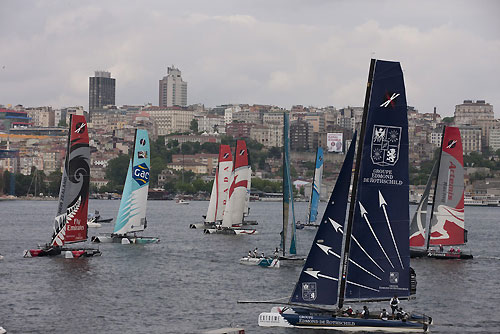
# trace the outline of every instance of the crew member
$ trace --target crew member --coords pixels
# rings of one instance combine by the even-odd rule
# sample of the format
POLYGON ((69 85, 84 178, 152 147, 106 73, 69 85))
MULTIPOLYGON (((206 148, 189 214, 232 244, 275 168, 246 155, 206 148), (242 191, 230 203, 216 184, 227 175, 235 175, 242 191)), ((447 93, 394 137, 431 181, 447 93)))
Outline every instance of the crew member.
POLYGON ((394 319, 395 310, 396 311, 399 307, 399 300, 397 296, 395 294, 394 297, 390 299, 390 304, 392 311, 392 315, 394 319))

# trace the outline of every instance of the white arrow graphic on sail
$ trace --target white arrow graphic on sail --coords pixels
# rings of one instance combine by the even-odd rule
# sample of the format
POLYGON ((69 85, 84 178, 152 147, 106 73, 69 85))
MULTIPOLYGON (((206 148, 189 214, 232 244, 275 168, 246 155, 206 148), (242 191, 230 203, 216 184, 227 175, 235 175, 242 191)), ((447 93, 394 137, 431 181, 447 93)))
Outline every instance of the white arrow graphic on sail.
POLYGON ((394 266, 389 258, 381 244, 372 227, 368 219, 367 212, 366 210, 361 203, 360 201, 359 203, 360 209, 360 213, 365 220, 371 232, 378 244, 380 248, 384 254, 386 258, 389 262, 392 268, 394 268, 394 266))
MULTIPOLYGON (((326 255, 331 254, 335 256, 340 259, 340 256, 331 250, 331 247, 317 243, 316 244, 326 255)), ((375 278, 379 280, 381 280, 379 277, 372 273, 368 270, 364 268, 353 260, 351 259, 349 259, 349 261, 367 273, 375 278)))
MULTIPOLYGON (((355 241, 358 246, 373 263, 383 272, 385 272, 377 263, 368 253, 361 245, 354 236, 355 235, 351 235, 352 239, 355 241)), ((341 228, 341 225, 334 221, 333 219, 329 218, 328 217, 329 220, 336 232, 343 234, 343 232, 341 228)))
MULTIPOLYGON (((305 270, 304 273, 306 273, 315 278, 316 279, 318 279, 318 277, 332 280, 337 281, 338 281, 338 279, 333 277, 328 276, 320 273, 320 271, 309 270, 305 270)), ((347 280, 348 283, 357 286, 374 291, 378 292, 379 290, 366 286, 353 282, 347 280)))
POLYGON ((398 257, 402 268, 404 269, 404 267, 402 261, 393 233, 390 222, 388 216, 386 208, 387 207, 387 203, 379 190, 379 202, 380 207, 382 207, 390 233, 394 246, 397 252, 398 257))
POLYGON ((338 281, 338 279, 330 276, 325 275, 320 273, 320 271, 309 270, 305 270, 304 273, 306 273, 315 278, 318 279, 318 277, 319 277, 336 281, 338 281))

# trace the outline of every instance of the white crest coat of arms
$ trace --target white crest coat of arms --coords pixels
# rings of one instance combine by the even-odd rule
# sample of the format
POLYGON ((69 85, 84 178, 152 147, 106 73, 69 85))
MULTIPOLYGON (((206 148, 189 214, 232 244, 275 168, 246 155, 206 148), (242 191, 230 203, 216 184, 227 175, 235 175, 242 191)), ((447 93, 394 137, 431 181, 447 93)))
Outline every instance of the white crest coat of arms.
POLYGON ((399 158, 399 153, 401 138, 402 128, 393 126, 381 125, 374 125, 371 146, 371 159, 373 164, 381 166, 394 166, 397 162, 399 158))

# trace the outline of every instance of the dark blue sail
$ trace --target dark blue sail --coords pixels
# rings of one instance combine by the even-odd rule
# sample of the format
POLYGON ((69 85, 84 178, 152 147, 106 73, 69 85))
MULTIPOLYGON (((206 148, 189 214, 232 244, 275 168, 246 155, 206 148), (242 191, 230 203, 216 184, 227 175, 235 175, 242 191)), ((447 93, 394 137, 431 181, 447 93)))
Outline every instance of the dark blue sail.
POLYGON ((290 300, 290 302, 329 305, 337 304, 338 282, 340 260, 343 236, 343 229, 346 215, 346 211, 350 186, 356 139, 356 135, 354 135, 337 180, 314 240, 303 269, 290 300))
POLYGON ((367 299, 409 295, 409 258, 409 212, 408 133, 407 106, 402 70, 399 63, 376 60, 375 64, 366 118, 366 124, 362 146, 359 180, 358 178, 356 203, 353 218, 345 298, 367 299))

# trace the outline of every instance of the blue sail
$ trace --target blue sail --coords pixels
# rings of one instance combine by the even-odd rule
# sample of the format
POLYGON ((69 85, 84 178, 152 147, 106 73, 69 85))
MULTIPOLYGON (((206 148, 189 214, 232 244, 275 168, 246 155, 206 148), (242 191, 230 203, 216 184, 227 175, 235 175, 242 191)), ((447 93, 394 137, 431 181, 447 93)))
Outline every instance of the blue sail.
POLYGON ((143 231, 146 227, 146 209, 149 184, 150 166, 150 146, 147 130, 137 129, 135 134, 134 149, 131 159, 129 163, 127 175, 116 222, 113 233, 123 235, 132 232, 143 231))
POLYGON ((350 260, 347 273, 347 285, 345 291, 345 298, 365 299, 398 296, 408 296, 410 292, 409 263, 410 259, 409 248, 409 219, 408 128, 406 96, 402 70, 398 62, 374 60, 373 80, 370 89, 366 120, 362 147, 357 193, 352 224, 352 236, 350 244, 350 260))
POLYGON ((338 177, 337 181, 333 190, 303 269, 289 302, 328 305, 333 305, 337 303, 338 283, 340 260, 343 238, 343 229, 345 220, 352 170, 356 140, 356 133, 353 138, 338 177))
POLYGON ((319 204, 321 186, 323 170, 323 149, 320 147, 318 147, 317 151, 314 177, 311 192, 311 196, 309 213, 308 222, 312 223, 316 222, 318 211, 318 202, 319 204))
POLYGON ((290 243, 289 254, 296 255, 296 229, 294 209, 293 192, 290 169, 290 152, 289 129, 289 115, 284 112, 284 143, 283 166, 283 225, 281 245, 284 256, 287 245, 286 241, 288 237, 288 229, 289 213, 290 205, 292 212, 292 221, 290 235, 290 243))

